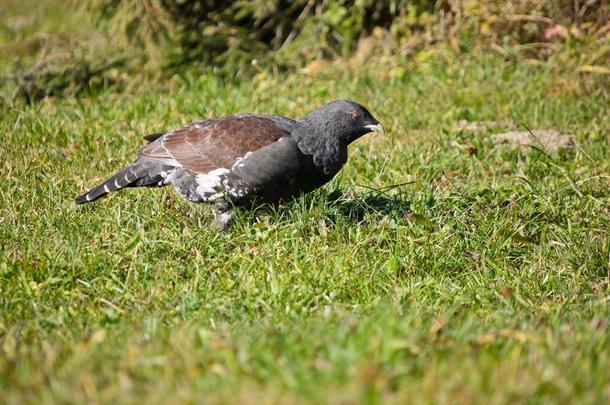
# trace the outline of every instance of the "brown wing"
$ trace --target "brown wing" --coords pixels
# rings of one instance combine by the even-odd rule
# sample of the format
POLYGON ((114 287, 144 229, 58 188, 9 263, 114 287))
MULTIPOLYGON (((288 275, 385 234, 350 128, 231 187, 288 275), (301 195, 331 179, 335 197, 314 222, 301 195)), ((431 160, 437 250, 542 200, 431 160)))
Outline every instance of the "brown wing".
POLYGON ((143 148, 140 153, 142 157, 181 167, 196 174, 206 173, 218 168, 231 168, 239 158, 243 157, 246 153, 255 151, 278 140, 287 133, 276 125, 271 118, 263 116, 244 115, 219 118, 191 124, 173 131, 143 148))

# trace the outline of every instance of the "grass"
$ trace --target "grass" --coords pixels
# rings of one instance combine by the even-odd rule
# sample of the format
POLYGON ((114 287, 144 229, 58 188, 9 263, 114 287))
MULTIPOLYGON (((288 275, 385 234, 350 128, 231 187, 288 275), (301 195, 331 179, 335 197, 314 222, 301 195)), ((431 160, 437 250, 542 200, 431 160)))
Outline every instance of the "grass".
POLYGON ((603 403, 610 400, 610 251, 610 158, 607 78, 483 54, 452 55, 441 49, 395 73, 381 66, 335 67, 320 75, 275 77, 263 72, 252 82, 222 81, 214 77, 193 75, 163 83, 143 83, 124 92, 108 90, 75 98, 51 99, 29 106, 0 104, 1 161, 0 216, 0 397, 5 402, 138 402, 144 395, 155 402, 179 401, 240 402, 564 402, 603 403), (190 205, 169 189, 128 190, 85 207, 74 207, 72 198, 129 161, 142 144, 141 136, 209 116, 252 110, 298 117, 329 100, 350 97, 366 104, 387 129, 386 137, 367 136, 351 147, 349 164, 327 187, 267 215, 242 214, 229 233, 216 232, 210 207, 190 205), (537 149, 527 154, 492 145, 490 136, 503 128, 472 133, 457 128, 460 119, 517 123, 532 129, 557 128, 576 137, 577 148, 551 156, 537 149))

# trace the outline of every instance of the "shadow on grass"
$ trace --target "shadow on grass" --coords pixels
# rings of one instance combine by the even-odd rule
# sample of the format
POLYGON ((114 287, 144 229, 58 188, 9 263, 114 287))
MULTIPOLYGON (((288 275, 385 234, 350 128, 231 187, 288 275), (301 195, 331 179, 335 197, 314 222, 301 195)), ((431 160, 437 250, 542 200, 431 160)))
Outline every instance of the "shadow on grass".
POLYGON ((336 213, 329 213, 328 217, 332 222, 336 222, 337 215, 348 217, 352 221, 360 222, 372 219, 380 219, 384 217, 395 218, 403 218, 411 213, 411 202, 403 199, 398 195, 389 195, 375 191, 363 194, 343 193, 340 191, 335 191, 327 195, 328 204, 337 208, 336 213))
POLYGON ((318 216, 323 217, 333 224, 344 222, 346 218, 352 223, 374 223, 387 220, 397 223, 401 222, 408 216, 412 214, 411 207, 411 202, 403 199, 398 195, 390 195, 384 190, 372 190, 362 193, 356 193, 352 191, 336 190, 328 192, 324 191, 304 196, 303 200, 284 205, 262 205, 247 211, 236 210, 239 220, 245 226, 255 225, 256 229, 265 229, 264 223, 279 221, 280 222, 287 221, 293 223, 297 223, 307 217, 318 216))

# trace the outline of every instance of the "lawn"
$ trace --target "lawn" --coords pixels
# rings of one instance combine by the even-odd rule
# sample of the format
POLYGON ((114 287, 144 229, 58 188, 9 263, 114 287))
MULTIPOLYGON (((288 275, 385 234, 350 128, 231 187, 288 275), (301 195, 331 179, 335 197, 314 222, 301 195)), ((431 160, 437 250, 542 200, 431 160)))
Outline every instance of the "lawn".
POLYGON ((439 46, 405 66, 330 64, 321 71, 274 75, 263 70, 253 80, 223 79, 207 74, 138 83, 120 91, 112 88, 76 97, 46 99, 30 105, 0 102, 0 173, 0 397, 3 402, 137 402, 146 395, 151 401, 218 402, 518 402, 607 403, 610 399, 610 113, 610 84, 607 76, 476 51, 459 55, 439 46), (217 232, 211 207, 189 204, 169 188, 127 190, 90 205, 75 207, 73 198, 129 161, 143 143, 141 136, 207 117, 243 112, 261 112, 299 117, 332 99, 348 98, 363 102, 386 127, 386 136, 368 135, 351 146, 349 164, 328 186, 275 211, 241 214, 229 232, 217 232), (557 129, 574 137, 575 147, 552 154, 537 146, 527 152, 493 144, 493 134, 514 130, 557 129))

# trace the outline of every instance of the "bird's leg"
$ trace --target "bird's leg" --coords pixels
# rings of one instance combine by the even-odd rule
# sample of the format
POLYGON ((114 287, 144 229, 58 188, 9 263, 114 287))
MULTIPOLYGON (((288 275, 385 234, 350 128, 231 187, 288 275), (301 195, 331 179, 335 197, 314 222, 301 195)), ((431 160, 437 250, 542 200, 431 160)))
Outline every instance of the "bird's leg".
POLYGON ((226 229, 232 222, 233 212, 228 205, 224 204, 218 204, 216 211, 216 219, 218 227, 221 232, 226 230, 226 229))

